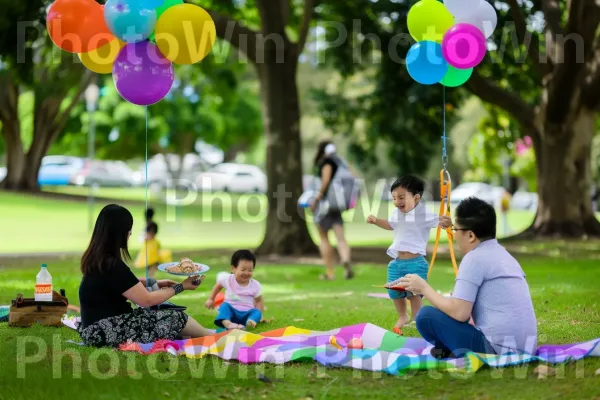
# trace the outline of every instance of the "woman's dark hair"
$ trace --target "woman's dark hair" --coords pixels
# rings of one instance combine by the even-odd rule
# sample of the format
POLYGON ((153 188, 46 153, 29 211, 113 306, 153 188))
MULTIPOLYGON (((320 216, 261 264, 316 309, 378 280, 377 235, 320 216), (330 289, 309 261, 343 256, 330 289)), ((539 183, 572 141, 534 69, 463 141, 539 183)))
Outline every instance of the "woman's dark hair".
POLYGON ((111 204, 102 209, 97 219, 89 246, 83 255, 81 262, 81 270, 83 274, 103 273, 103 270, 106 266, 108 260, 114 260, 119 259, 125 261, 130 261, 131 257, 128 250, 128 240, 133 224, 133 218, 131 213, 125 208, 115 204, 111 204))
POLYGON ((324 140, 318 143, 317 150, 314 160, 314 165, 317 166, 323 158, 325 154, 325 148, 330 144, 332 144, 332 141, 328 140, 324 140))
POLYGON ((239 265, 240 261, 244 260, 252 262, 254 267, 256 266, 256 258, 252 252, 248 250, 237 250, 232 256, 231 260, 231 264, 232 266, 237 268, 239 265))
POLYGON ((482 241, 496 238, 496 214, 493 206, 482 200, 474 197, 470 197, 460 202, 456 210, 456 221, 463 229, 467 229, 472 231, 478 239, 482 241))

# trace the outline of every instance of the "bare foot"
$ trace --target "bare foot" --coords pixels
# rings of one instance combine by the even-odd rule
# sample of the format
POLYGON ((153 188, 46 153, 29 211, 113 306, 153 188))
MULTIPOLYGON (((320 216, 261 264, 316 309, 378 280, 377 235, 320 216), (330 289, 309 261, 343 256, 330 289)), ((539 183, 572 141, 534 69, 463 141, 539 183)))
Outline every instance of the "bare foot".
POLYGON ((255 321, 251 320, 249 320, 246 325, 247 328, 251 328, 251 329, 256 327, 257 325, 257 323, 255 321))
POLYGON ((246 328, 242 325, 233 323, 226 324, 224 323, 223 325, 226 329, 231 330, 237 329, 242 330, 246 328))
POLYGON ((405 325, 406 325, 410 322, 410 318, 409 315, 404 315, 399 318, 397 322, 394 326, 394 328, 401 328, 405 325))

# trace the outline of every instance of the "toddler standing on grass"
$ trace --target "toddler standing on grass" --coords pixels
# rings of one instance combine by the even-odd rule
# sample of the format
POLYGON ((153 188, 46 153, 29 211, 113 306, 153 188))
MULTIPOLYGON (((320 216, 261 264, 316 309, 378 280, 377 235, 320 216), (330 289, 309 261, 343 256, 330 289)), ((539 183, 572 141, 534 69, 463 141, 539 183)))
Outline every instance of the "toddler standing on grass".
MULTIPOLYGON (((445 228, 451 225, 450 217, 440 217, 428 211, 422 199, 424 188, 424 182, 416 176, 405 176, 396 180, 392 186, 391 191, 395 208, 391 217, 387 220, 378 218, 372 215, 367 218, 367 223, 376 225, 383 229, 394 231, 394 241, 386 253, 393 259, 388 266, 386 288, 396 287, 399 279, 408 274, 416 274, 427 280, 429 265, 425 257, 427 244, 431 230, 439 225, 445 228)), ((410 300, 412 317, 415 318, 422 305, 422 296, 416 296, 411 292, 388 289, 389 296, 394 302, 399 318, 393 329, 395 333, 402 334, 401 327, 411 322, 407 310, 407 304, 406 299, 410 300)))

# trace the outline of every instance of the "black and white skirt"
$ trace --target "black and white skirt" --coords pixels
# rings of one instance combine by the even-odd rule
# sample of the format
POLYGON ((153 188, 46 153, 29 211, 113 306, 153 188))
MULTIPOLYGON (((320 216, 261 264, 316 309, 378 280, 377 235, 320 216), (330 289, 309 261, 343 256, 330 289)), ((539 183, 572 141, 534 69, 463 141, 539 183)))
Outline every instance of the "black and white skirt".
POLYGON ((188 317, 184 312, 175 310, 153 310, 145 308, 137 308, 133 312, 101 320, 83 329, 80 327, 78 331, 85 345, 97 347, 115 347, 128 342, 151 343, 161 339, 173 340, 179 337, 181 332, 187 323, 188 317))

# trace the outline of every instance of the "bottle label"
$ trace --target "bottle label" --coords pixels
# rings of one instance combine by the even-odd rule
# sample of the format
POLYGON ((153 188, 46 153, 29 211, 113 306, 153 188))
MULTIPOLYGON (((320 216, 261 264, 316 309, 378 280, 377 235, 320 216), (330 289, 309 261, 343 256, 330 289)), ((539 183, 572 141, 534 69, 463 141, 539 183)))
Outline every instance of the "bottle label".
POLYGON ((51 294, 52 292, 52 284, 36 284, 35 287, 35 293, 36 295, 43 294, 51 294))

